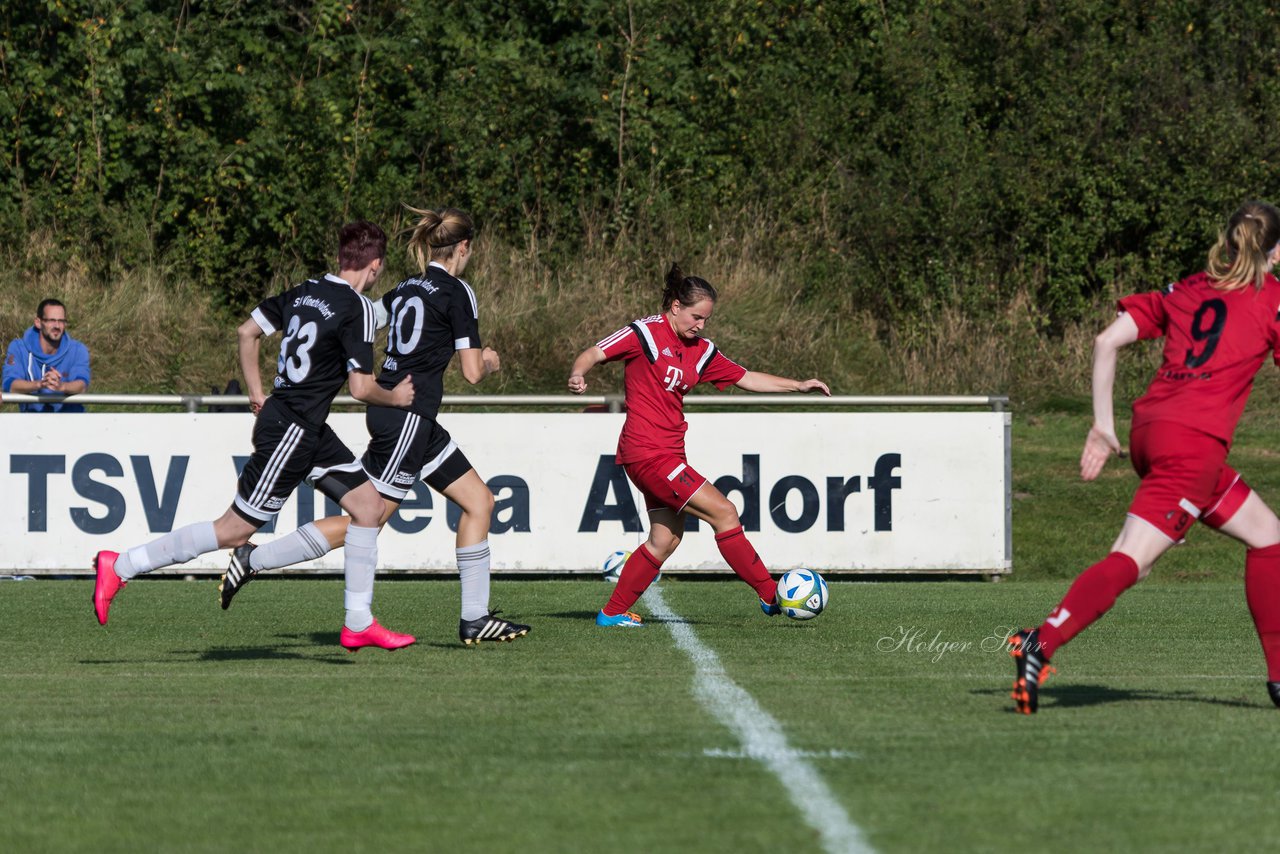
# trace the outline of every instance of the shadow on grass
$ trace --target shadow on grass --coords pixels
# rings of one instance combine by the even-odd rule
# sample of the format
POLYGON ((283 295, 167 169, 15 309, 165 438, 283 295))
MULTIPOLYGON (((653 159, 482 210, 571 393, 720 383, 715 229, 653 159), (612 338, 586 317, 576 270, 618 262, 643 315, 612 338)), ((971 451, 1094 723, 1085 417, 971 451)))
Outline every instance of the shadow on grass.
POLYGON ((339 646, 339 634, 335 632, 312 632, 306 633, 275 635, 282 643, 274 646, 217 647, 200 651, 176 651, 175 654, 194 654, 199 661, 297 660, 302 660, 341 665, 351 665, 350 654, 339 646))
MULTIPOLYGON (((1144 702, 1148 701, 1198 703, 1239 708, 1267 708, 1265 704, 1240 698, 1227 699, 1205 695, 1189 690, 1166 691, 1150 689, 1124 689, 1095 684, 1077 684, 1052 687, 1040 690, 1039 710, 1065 709, 1125 702, 1144 702)), ((1008 689, 979 689, 971 693, 989 695, 1008 695, 1008 689)), ((1016 713, 1011 704, 1006 711, 1016 713)))
MULTIPOLYGON (((694 626, 709 625, 708 621, 683 617, 669 619, 653 615, 641 615, 644 624, 678 624, 694 626)), ((543 615, 555 619, 594 621, 597 611, 569 611, 567 612, 554 612, 543 615)), ((622 629, 623 632, 630 629, 622 629)))

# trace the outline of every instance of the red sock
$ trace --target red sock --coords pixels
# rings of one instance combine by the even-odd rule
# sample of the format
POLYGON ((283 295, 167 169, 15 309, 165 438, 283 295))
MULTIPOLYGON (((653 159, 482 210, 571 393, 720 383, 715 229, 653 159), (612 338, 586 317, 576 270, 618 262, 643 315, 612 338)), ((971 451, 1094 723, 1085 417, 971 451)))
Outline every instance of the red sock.
POLYGON ((1268 673, 1268 681, 1280 681, 1280 544, 1263 548, 1246 551, 1245 589, 1247 602, 1264 651, 1268 673))
POLYGON ((658 575, 661 564, 649 551, 644 543, 633 551, 624 565, 614 590, 603 611, 607 616, 617 616, 629 610, 658 575))
POLYGON ((715 538, 719 551, 736 574, 753 588, 764 602, 774 603, 776 596, 776 583, 763 564, 754 548, 745 537, 742 526, 738 525, 735 529, 716 534, 715 538))
POLYGON ((1066 643, 1108 611, 1122 593, 1138 581, 1138 566, 1132 558, 1122 553, 1113 552, 1101 561, 1088 568, 1076 578, 1062 601, 1039 628, 1039 638, 1045 658, 1050 658, 1058 647, 1066 643))

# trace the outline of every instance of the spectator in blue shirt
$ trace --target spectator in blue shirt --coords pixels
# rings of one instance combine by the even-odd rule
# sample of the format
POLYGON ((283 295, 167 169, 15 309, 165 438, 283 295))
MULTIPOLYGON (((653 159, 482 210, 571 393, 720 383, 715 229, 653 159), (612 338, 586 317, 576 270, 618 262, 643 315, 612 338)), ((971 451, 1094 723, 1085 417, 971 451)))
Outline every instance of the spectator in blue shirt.
MULTIPOLYGON (((78 394, 87 390, 90 380, 90 359, 87 347, 66 333, 67 317, 64 304, 55 299, 45 299, 39 304, 33 327, 9 344, 4 362, 0 389, 4 392, 36 394, 78 394)), ((36 403, 20 405, 20 410, 26 412, 84 412, 84 405, 73 403, 36 403)))

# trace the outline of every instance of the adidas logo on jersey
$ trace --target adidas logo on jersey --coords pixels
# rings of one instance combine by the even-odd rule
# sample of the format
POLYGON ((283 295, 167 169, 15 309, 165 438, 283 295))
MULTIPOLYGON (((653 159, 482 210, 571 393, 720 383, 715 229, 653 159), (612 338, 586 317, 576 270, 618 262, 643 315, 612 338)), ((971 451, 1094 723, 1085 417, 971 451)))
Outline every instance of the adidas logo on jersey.
POLYGON ((673 354, 668 347, 664 347, 661 354, 669 358, 674 358, 673 354))

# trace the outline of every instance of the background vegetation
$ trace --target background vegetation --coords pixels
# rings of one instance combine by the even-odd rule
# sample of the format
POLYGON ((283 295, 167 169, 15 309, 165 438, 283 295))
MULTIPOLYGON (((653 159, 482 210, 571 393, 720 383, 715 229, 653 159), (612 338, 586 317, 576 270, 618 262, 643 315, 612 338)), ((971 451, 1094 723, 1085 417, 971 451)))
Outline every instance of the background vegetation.
POLYGON ((654 304, 661 268, 674 257, 723 287, 726 296, 712 331, 724 349, 755 368, 825 376, 844 392, 1003 392, 1033 404, 1081 396, 1089 341, 1115 292, 1151 288, 1198 267, 1219 223, 1244 198, 1269 195, 1280 173, 1277 11, 1265 0, 1211 3, 1068 0, 1061 2, 673 2, 669 0, 199 2, 20 0, 0 8, 0 234, 12 273, 0 287, 0 322, 15 335, 42 295, 61 292, 95 356, 99 390, 202 390, 234 374, 229 324, 262 295, 325 265, 336 225, 359 216, 401 227, 403 203, 464 206, 483 224, 483 254, 472 278, 484 295, 484 327, 508 368, 489 390, 558 390, 570 353, 654 304), (142 292, 157 296, 150 316, 135 304, 142 292))

